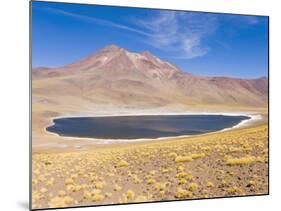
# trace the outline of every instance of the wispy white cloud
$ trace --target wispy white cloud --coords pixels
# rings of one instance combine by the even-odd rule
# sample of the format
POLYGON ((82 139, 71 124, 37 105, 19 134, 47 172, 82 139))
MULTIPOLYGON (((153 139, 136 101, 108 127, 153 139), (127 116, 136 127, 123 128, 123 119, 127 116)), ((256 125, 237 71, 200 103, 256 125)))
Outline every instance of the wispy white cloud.
POLYGON ((205 14, 203 15, 198 13, 186 12, 160 11, 154 15, 141 20, 134 20, 135 27, 91 16, 84 15, 55 8, 48 8, 40 8, 50 12, 62 15, 105 26, 128 31, 143 36, 146 43, 154 47, 162 50, 171 52, 174 58, 183 59, 190 59, 200 57, 206 55, 210 50, 210 48, 203 45, 202 41, 209 35, 216 31, 217 25, 217 19, 215 14, 205 14))
POLYGON ((60 9, 52 8, 48 7, 50 8, 44 7, 46 8, 39 8, 47 11, 59 14, 70 17, 86 21, 95 23, 96 24, 107 26, 129 31, 132 32, 142 35, 146 36, 150 36, 150 34, 145 32, 146 31, 139 30, 132 27, 127 26, 122 24, 119 24, 114 22, 99 18, 91 17, 92 16, 83 15, 71 12, 65 11, 60 9))
POLYGON ((163 50, 167 50, 172 51, 176 58, 183 59, 190 59, 203 56, 208 53, 210 49, 202 44, 202 40, 217 30, 217 20, 216 15, 211 14, 207 14, 203 15, 196 13, 182 12, 160 11, 157 15, 146 20, 139 21, 139 25, 143 27, 147 30, 151 32, 151 36, 149 38, 149 42, 155 47, 163 50))

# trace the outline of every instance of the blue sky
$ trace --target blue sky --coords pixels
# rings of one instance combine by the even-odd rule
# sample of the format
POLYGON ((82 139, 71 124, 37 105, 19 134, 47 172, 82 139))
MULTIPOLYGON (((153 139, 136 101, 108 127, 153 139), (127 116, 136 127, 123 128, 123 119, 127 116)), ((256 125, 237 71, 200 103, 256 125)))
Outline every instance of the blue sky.
POLYGON ((133 52, 149 51, 160 58, 174 64, 184 71, 198 75, 211 76, 226 76, 244 78, 255 78, 267 75, 268 61, 268 18, 259 16, 246 16, 190 12, 178 12, 163 10, 153 10, 133 8, 111 7, 72 4, 37 2, 32 2, 32 67, 59 67, 81 59, 108 45, 114 44, 133 52))

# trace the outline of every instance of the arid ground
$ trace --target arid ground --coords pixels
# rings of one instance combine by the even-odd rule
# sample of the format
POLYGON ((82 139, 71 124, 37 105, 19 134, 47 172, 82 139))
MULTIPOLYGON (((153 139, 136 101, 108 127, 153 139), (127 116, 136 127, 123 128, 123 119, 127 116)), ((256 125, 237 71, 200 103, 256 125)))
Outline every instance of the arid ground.
POLYGON ((32 162, 32 208, 39 208, 110 204, 122 203, 202 198, 264 194, 268 194, 268 127, 266 123, 262 123, 250 127, 187 138, 175 140, 117 145, 108 145, 104 147, 92 147, 87 150, 64 149, 48 152, 41 150, 33 153, 32 162))

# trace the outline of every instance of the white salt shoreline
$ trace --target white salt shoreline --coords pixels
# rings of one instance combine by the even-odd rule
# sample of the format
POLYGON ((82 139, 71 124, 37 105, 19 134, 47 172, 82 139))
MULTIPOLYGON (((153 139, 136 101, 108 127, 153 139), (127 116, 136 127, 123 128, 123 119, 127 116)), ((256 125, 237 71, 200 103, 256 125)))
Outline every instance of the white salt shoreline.
POLYGON ((227 131, 248 126, 254 123, 254 122, 263 119, 262 115, 257 114, 243 113, 228 113, 222 112, 224 113, 212 112, 187 112, 181 113, 177 112, 169 113, 143 113, 139 112, 137 113, 118 113, 113 114, 81 115, 64 115, 50 119, 52 123, 45 128, 44 127, 44 131, 49 134, 59 137, 65 140, 84 140, 91 141, 95 144, 103 144, 122 143, 145 142, 151 141, 152 142, 162 140, 170 140, 177 139, 181 138, 194 137, 210 134, 227 131), (156 116, 159 115, 168 115, 166 116, 173 115, 212 115, 235 116, 246 116, 250 119, 243 120, 239 123, 229 128, 224 128, 224 129, 212 132, 195 135, 187 135, 168 137, 153 138, 147 139, 148 138, 140 139, 104 139, 77 137, 71 137, 61 136, 55 133, 47 131, 46 128, 54 125, 54 119, 65 118, 92 117, 96 117, 129 116, 156 116))

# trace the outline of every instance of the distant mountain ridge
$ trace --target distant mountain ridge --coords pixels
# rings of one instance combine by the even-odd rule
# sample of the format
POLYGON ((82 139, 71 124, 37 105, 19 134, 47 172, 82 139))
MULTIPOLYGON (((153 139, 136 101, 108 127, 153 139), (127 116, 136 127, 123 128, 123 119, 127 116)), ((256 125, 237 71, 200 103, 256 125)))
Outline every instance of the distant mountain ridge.
POLYGON ((54 101, 60 101, 58 96, 70 97, 81 102, 89 104, 113 104, 123 107, 146 108, 154 108, 166 106, 183 105, 188 107, 205 106, 217 106, 258 107, 266 107, 268 102, 268 77, 263 77, 256 79, 241 79, 225 77, 206 77, 198 76, 184 72, 175 66, 162 60, 148 52, 138 53, 130 52, 115 45, 111 45, 100 50, 86 58, 60 68, 37 68, 32 71, 32 77, 33 81, 36 85, 33 90, 34 95, 54 101), (60 89, 56 94, 54 89, 60 89))

